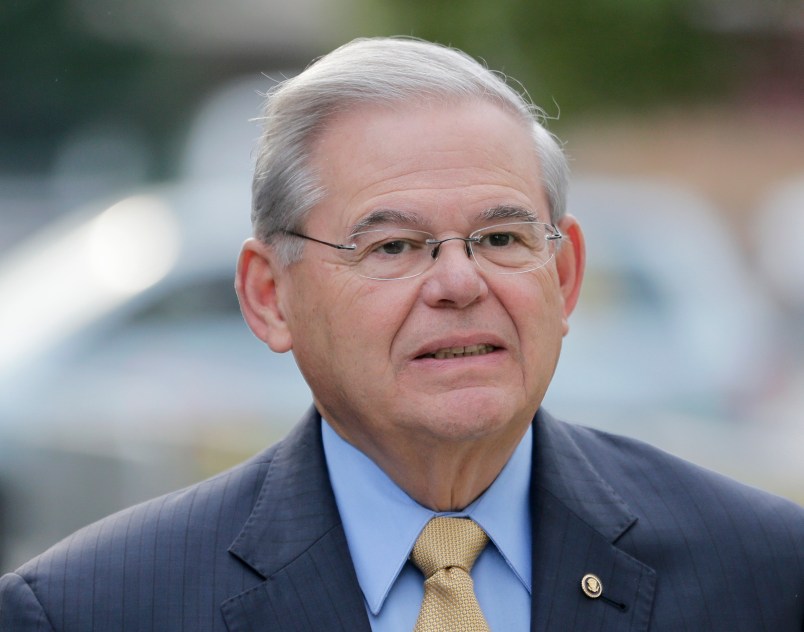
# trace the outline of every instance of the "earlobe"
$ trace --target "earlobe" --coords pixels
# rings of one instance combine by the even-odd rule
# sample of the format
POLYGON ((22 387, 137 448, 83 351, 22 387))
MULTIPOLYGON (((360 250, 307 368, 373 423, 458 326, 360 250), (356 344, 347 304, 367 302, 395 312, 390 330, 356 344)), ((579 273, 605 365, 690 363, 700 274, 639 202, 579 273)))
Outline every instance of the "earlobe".
POLYGON ((564 237, 556 255, 557 269, 563 302, 563 320, 564 336, 568 333, 569 327, 568 318, 575 308, 578 300, 585 269, 585 243, 583 233, 577 220, 572 215, 565 215, 559 222, 559 227, 564 237))
POLYGON ((281 297, 279 282, 284 276, 271 247, 251 237, 243 245, 238 262, 235 286, 243 315, 252 332, 275 352, 283 353, 292 349, 292 336, 286 319, 281 297))

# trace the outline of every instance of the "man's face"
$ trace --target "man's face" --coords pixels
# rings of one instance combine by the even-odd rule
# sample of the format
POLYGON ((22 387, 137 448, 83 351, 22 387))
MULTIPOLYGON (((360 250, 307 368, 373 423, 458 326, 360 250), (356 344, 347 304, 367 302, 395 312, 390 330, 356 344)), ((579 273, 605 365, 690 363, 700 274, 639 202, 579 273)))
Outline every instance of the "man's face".
MULTIPOLYGON (((342 436, 371 455, 387 446, 439 441, 517 441, 538 407, 554 371, 573 298, 561 285, 562 258, 574 257, 571 244, 565 244, 555 259, 542 268, 528 273, 504 275, 485 273, 468 257, 461 241, 448 241, 442 246, 438 260, 422 275, 404 280, 380 281, 359 277, 339 251, 307 241, 302 260, 277 273, 277 295, 290 346, 322 412, 342 436), (436 359, 436 351, 479 346, 485 353, 436 359)), ((501 109, 485 102, 359 109, 335 117, 314 145, 312 163, 326 191, 326 199, 313 209, 303 229, 307 235, 331 242, 348 243, 350 228, 371 214, 391 209, 415 218, 414 224, 402 226, 430 232, 438 238, 467 235, 474 230, 506 220, 482 220, 483 213, 496 207, 520 207, 549 224, 548 202, 540 182, 540 168, 526 126, 501 109)), ((569 229, 580 239, 574 220, 567 219, 569 229)))

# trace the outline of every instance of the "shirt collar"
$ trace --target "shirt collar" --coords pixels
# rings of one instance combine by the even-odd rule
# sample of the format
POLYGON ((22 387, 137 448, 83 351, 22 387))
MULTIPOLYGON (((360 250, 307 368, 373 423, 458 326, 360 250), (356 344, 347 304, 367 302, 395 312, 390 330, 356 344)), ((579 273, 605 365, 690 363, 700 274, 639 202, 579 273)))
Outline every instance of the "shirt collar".
POLYGON ((510 567, 530 593, 531 587, 531 531, 529 496, 532 446, 532 431, 530 426, 506 465, 491 486, 463 512, 437 513, 417 503, 400 488, 368 457, 343 439, 322 418, 322 436, 329 474, 357 577, 370 611, 375 615, 379 613, 387 596, 408 558, 416 539, 427 522, 436 515, 469 516, 482 527, 510 567))

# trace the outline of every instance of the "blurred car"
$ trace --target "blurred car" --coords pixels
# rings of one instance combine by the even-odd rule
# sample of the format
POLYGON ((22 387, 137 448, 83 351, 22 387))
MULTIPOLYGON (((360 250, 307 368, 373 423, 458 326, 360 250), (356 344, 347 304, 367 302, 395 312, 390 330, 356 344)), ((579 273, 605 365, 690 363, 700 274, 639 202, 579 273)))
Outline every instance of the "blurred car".
POLYGON ((546 396, 545 406, 574 421, 639 438, 693 461, 749 483, 804 502, 804 419, 799 408, 781 409, 785 403, 777 403, 779 384, 787 379, 789 339, 779 335, 783 321, 766 291, 764 279, 741 255, 729 229, 718 212, 693 193, 675 185, 658 181, 577 177, 570 190, 569 210, 579 218, 587 238, 588 267, 580 302, 572 317, 555 378, 546 396))
MULTIPOLYGON (((241 243, 250 233, 250 150, 257 131, 252 121, 270 79, 235 81, 210 95, 191 119, 175 182, 118 195, 71 212, 9 249, 5 243, 0 263, 0 571, 11 568, 92 519, 215 472, 274 441, 310 405, 311 397, 290 356, 272 354, 251 335, 240 314, 233 288, 234 268, 241 243)), ((67 199, 83 198, 85 179, 69 180, 70 168, 52 174, 60 191, 71 190, 67 199)), ((4 210, 3 226, 39 201, 17 195, 4 210)), ((104 145, 85 138, 81 145, 85 152, 104 145)), ((83 162, 95 164, 97 157, 83 156, 83 162)), ((49 189, 44 182, 34 193, 49 189)), ((90 190, 104 189, 97 181, 90 190)))
POLYGON ((689 190, 658 181, 586 177, 576 179, 570 191, 568 210, 579 218, 587 239, 588 267, 579 305, 572 319, 557 377, 551 390, 565 408, 572 408, 573 392, 583 383, 583 406, 595 403, 642 408, 656 407, 684 412, 739 416, 754 398, 761 397, 772 370, 776 352, 769 343, 777 319, 762 285, 740 255, 729 228, 717 212, 689 190))
POLYGON ((797 312, 801 318, 804 314, 804 176, 783 182, 772 189, 762 204, 753 227, 758 264, 784 303, 797 312))
POLYGON ((233 286, 234 268, 240 245, 250 233, 248 188, 241 183, 205 181, 160 187, 126 199, 97 214, 81 213, 28 243, 0 265, 0 350, 0 494, 4 527, 3 549, 9 564, 18 562, 94 517, 212 473, 274 441, 309 405, 312 399, 290 356, 273 354, 255 339, 240 315, 233 286))

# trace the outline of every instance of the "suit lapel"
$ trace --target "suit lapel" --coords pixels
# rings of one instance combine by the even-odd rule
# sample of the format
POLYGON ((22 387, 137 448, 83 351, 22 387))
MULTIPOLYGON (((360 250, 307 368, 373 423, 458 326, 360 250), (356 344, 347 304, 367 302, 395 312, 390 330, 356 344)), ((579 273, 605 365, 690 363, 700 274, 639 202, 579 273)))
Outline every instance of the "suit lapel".
POLYGON ((229 630, 329 630, 369 631, 368 619, 329 480, 320 435, 320 420, 315 410, 278 446, 251 515, 229 551, 267 580, 226 601, 221 608, 229 630))
POLYGON ((654 571, 617 547, 617 540, 636 524, 637 518, 609 484, 601 479, 571 435, 567 426, 553 419, 541 410, 535 419, 533 474, 532 484, 533 558, 532 631, 557 630, 635 631, 648 629, 656 579, 654 571), (596 575, 602 586, 601 597, 595 598, 586 597, 581 586, 582 578, 588 574, 596 575))

